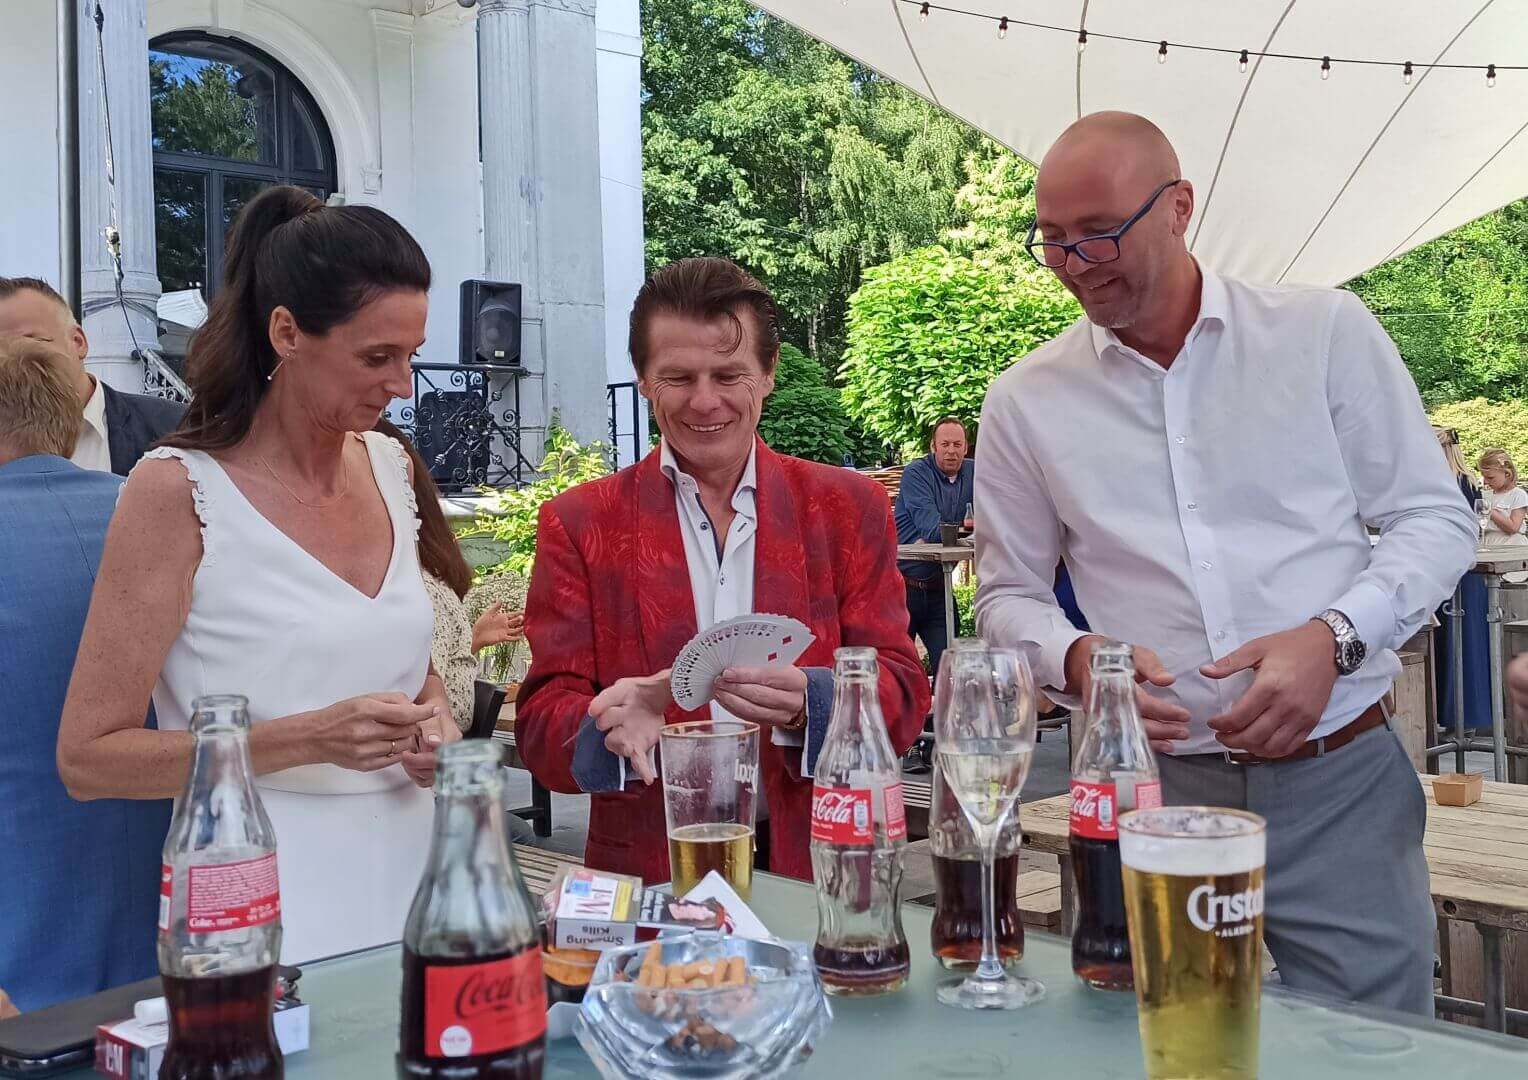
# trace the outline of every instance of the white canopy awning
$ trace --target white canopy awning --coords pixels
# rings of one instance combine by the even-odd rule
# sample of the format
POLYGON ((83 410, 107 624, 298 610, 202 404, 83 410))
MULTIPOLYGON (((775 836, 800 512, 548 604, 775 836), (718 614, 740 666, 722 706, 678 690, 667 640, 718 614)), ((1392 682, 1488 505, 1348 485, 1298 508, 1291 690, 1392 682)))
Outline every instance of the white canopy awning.
POLYGON ((1124 109, 1152 118, 1173 141, 1199 199, 1189 236, 1194 254, 1222 272, 1255 280, 1335 284, 1528 193, 1528 70, 1504 70, 1528 62, 1528 0, 1346 0, 1342 3, 1275 0, 938 0, 922 21, 917 0, 754 0, 758 5, 978 127, 1031 161, 1038 161, 1056 136, 1078 116, 1104 109, 1124 109), (1320 61, 1252 56, 1243 75, 1236 56, 1190 49, 1190 45, 1334 58, 1329 79, 1321 79, 1320 61), (1414 62, 1416 73, 1408 85, 1398 67, 1343 63, 1343 58, 1414 62), (1481 71, 1425 67, 1451 63, 1502 67, 1492 89, 1481 71), (1170 43, 1167 60, 1159 64, 1157 45, 1105 40, 1104 33, 1170 43), (1085 52, 1076 47, 1079 26, 1090 32, 1085 52), (1000 40, 996 19, 1016 20, 1000 40), (1016 24, 1018 19, 1065 29, 1043 30, 1016 24))

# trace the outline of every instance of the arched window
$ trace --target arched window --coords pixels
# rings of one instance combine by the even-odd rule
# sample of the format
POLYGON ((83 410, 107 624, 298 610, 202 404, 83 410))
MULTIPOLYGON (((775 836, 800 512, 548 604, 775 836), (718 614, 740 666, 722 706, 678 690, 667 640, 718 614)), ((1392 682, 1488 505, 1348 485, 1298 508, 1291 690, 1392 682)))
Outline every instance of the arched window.
POLYGON ((195 32, 180 32, 158 37, 150 43, 150 79, 158 271, 164 293, 198 289, 205 300, 216 292, 221 275, 226 232, 240 209, 263 188, 280 183, 297 184, 326 199, 336 188, 334 145, 321 113, 305 88, 273 58, 245 43, 195 32))

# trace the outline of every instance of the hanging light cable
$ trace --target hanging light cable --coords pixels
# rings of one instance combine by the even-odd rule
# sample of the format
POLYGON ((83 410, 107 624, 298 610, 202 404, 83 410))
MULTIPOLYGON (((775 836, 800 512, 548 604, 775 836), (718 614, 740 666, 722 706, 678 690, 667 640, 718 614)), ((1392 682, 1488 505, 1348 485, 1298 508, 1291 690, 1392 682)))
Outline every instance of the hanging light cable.
POLYGON ((1324 82, 1328 80, 1331 72, 1331 61, 1329 56, 1323 56, 1320 72, 1321 78, 1324 82))
POLYGON ((1249 60, 1249 51, 1243 48, 1240 53, 1239 62, 1239 72, 1244 73, 1247 71, 1249 60))
POLYGON ((998 35, 999 39, 1005 39, 1007 35, 1009 22, 1008 18, 1005 16, 1000 19, 998 30, 998 35))
POLYGON ((927 22, 929 16, 930 6, 926 0, 921 5, 919 13, 920 22, 927 22))
POLYGON ((1159 41, 1158 58, 1157 62, 1160 64, 1165 64, 1167 58, 1168 48, 1168 44, 1166 40, 1159 41))
POLYGON ((1413 63, 1409 60, 1404 63, 1403 72, 1403 84, 1410 85, 1413 78, 1413 63))
POLYGON ((1086 28, 1079 30, 1077 42, 1077 47, 1079 54, 1085 52, 1088 39, 1086 28))
POLYGON ((1488 63, 1486 75, 1486 84, 1488 88, 1494 88, 1496 81, 1496 66, 1488 63))

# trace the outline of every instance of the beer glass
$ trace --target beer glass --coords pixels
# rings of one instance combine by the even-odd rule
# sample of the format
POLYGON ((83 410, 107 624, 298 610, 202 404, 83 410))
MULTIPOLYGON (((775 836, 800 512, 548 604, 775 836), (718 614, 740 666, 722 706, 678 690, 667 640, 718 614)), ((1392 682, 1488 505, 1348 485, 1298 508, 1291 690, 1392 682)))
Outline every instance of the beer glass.
POLYGON ((1250 813, 1211 807, 1161 807, 1127 812, 1119 818, 1119 843, 1141 1037, 1148 1080, 1255 1080, 1257 1073, 1266 835, 1264 819, 1250 813))
POLYGON ((1035 698, 1032 679, 1023 657, 1013 650, 989 649, 967 641, 945 652, 937 682, 934 714, 937 761, 943 780, 960 804, 980 847, 983 938, 981 960, 976 970, 966 978, 945 983, 935 991, 940 1003, 966 1009, 1016 1009, 1042 997, 1045 989, 1037 980, 1007 974, 1001 961, 995 933, 994 863, 999 837, 1015 808, 1032 759, 1036 734, 1035 698))
POLYGON ((759 726, 751 722, 707 720, 666 726, 660 734, 661 767, 673 890, 682 897, 714 868, 745 901, 751 898, 758 774, 759 726))

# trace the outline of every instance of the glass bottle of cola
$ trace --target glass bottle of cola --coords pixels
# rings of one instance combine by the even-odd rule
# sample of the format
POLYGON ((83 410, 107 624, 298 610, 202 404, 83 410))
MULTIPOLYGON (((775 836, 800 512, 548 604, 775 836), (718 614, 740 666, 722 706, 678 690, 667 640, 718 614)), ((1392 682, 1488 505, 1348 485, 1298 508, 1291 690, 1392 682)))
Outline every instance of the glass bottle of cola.
POLYGON ((1095 644, 1091 655, 1091 683, 1084 734, 1073 765, 1070 810, 1070 848, 1077 916, 1072 942, 1073 972, 1084 982, 1099 990, 1130 990, 1133 986, 1118 837, 1118 817, 1127 810, 1161 806, 1159 771, 1138 709, 1133 654, 1130 645, 1112 641, 1095 644))
POLYGON ((285 1069, 272 1024, 276 971, 282 937, 275 834, 254 785, 248 742, 247 699, 237 694, 196 698, 189 727, 196 740, 186 788, 176 805, 163 850, 158 942, 158 958, 169 1018, 169 1037, 159 1080, 200 1080, 234 1075, 249 1080, 281 1080, 285 1069))
POLYGON ((499 747, 490 740, 464 740, 440 749, 433 791, 436 797, 433 837, 427 863, 409 913, 403 937, 403 970, 398 1077, 462 1080, 537 1080, 543 1073, 547 1006, 540 941, 534 907, 506 838, 499 747))
POLYGON ((835 695, 829 730, 815 765, 810 843, 820 923, 813 956, 827 992, 846 995, 876 994, 901 988, 909 975, 910 954, 900 917, 901 858, 907 831, 898 757, 892 750, 878 698, 878 664, 874 648, 848 647, 835 650, 835 695))

